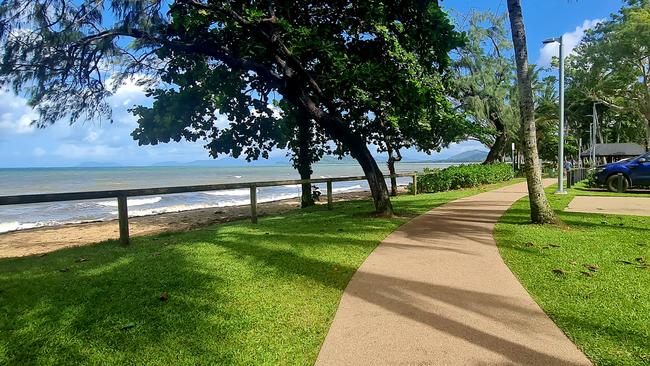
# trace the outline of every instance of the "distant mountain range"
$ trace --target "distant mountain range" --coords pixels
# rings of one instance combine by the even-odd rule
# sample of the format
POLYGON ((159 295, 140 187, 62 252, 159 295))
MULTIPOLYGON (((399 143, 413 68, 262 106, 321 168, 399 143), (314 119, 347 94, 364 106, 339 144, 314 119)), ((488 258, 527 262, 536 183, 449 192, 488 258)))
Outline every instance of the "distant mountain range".
MULTIPOLYGON (((249 163, 244 160, 225 157, 226 158, 215 159, 197 160, 189 162, 185 162, 169 161, 156 163, 149 165, 156 167, 176 167, 180 166, 189 167, 228 167, 251 166, 265 166, 288 165, 290 162, 287 157, 272 157, 268 159, 262 159, 249 163)), ((482 162, 487 155, 488 151, 476 150, 470 150, 442 159, 437 159, 417 160, 405 158, 402 162, 407 163, 425 163, 429 162, 434 163, 451 163, 474 162, 482 162)), ((341 159, 333 156, 324 156, 318 164, 354 164, 355 160, 349 156, 346 156, 341 159)), ((85 162, 77 165, 77 167, 87 168, 92 167, 120 167, 125 166, 116 163, 94 162, 85 162)), ((386 156, 374 156, 378 163, 382 163, 386 162, 386 156)))
POLYGON ((466 151, 452 156, 443 160, 439 160, 442 162, 483 162, 488 155, 488 151, 478 150, 469 150, 471 151, 466 151))

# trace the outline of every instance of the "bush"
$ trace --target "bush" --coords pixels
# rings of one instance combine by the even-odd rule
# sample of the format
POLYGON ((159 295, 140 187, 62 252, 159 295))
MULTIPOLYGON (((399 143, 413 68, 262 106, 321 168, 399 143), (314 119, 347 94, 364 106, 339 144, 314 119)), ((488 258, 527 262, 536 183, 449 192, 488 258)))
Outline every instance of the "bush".
POLYGON ((588 188, 599 188, 603 186, 597 182, 596 177, 595 170, 591 170, 587 175, 587 177, 585 181, 585 186, 588 188))
MULTIPOLYGON (((502 163, 498 164, 484 165, 478 164, 454 166, 442 169, 436 169, 424 168, 424 174, 417 177, 417 187, 419 193, 429 193, 453 190, 456 189, 477 187, 477 186, 505 181, 514 178, 514 173, 512 168, 509 164, 502 163)), ((409 184, 409 189, 412 193, 413 186, 409 184)))

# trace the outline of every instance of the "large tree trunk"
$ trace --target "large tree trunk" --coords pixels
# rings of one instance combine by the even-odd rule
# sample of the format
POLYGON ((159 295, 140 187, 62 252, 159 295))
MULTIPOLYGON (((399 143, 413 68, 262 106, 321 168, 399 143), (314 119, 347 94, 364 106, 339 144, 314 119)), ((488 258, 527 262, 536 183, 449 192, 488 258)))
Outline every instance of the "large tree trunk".
POLYGON ((542 182, 542 175, 536 141, 536 129, 534 115, 534 106, 532 88, 529 71, 526 37, 520 0, 508 0, 507 2, 516 61, 518 85, 520 96, 520 109, 524 158, 531 212, 531 219, 534 224, 556 223, 556 217, 547 200, 542 182))
POLYGON ((506 146, 507 140, 507 134, 505 130, 505 126, 497 115, 494 114, 490 117, 497 131, 497 135, 493 144, 483 164, 492 164, 502 157, 506 146))
POLYGON ((302 107, 320 127, 324 129, 332 138, 340 142, 349 149, 351 155, 359 164, 363 170, 370 188, 376 213, 384 215, 392 215, 393 212, 387 187, 383 174, 369 150, 365 140, 360 136, 352 132, 344 123, 341 119, 334 115, 335 111, 326 112, 317 106, 315 102, 297 85, 287 85, 286 94, 296 106, 302 107))
MULTIPOLYGON (((310 124, 307 115, 299 115, 297 122, 298 128, 297 139, 298 137, 297 167, 301 180, 306 180, 311 179, 311 174, 313 173, 311 165, 312 164, 311 153, 310 153, 312 137, 310 129, 310 124)), ((301 208, 312 206, 315 204, 312 192, 312 188, 310 183, 303 183, 301 186, 301 208)))
POLYGON ((389 171, 391 185, 390 190, 390 196, 397 196, 397 180, 395 176, 396 172, 395 171, 395 164, 397 161, 401 161, 402 158, 398 148, 395 152, 389 144, 387 144, 388 159, 387 164, 389 171))

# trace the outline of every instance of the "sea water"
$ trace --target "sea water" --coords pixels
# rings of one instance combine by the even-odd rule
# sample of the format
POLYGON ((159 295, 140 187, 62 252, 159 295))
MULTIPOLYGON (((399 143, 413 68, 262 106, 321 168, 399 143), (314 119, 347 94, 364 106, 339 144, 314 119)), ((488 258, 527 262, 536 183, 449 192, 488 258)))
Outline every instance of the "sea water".
MULTIPOLYGON (((271 166, 217 167, 119 167, 97 168, 38 168, 0 169, 0 195, 12 195, 164 187, 175 186, 301 179, 295 169, 287 165, 271 166)), ((0 206, 0 233, 30 228, 63 224, 115 219, 117 215, 117 199, 100 199, 94 200, 0 206)), ((196 209, 249 204, 249 189, 236 189, 234 190, 195 192, 189 193, 134 197, 128 197, 129 217, 142 216, 196 209)), ((356 164, 315 164, 313 178, 324 178, 363 175, 361 168, 356 164)), ((300 185, 286 185, 277 187, 263 187, 258 189, 258 203, 300 197, 300 185)), ((333 193, 360 191, 368 189, 367 181, 333 182, 333 193)), ((398 163, 396 167, 398 172, 422 171, 423 167, 444 167, 450 164, 398 163)), ((397 179, 399 184, 411 182, 409 177, 397 179)), ((322 193, 326 192, 325 184, 316 184, 322 193)))

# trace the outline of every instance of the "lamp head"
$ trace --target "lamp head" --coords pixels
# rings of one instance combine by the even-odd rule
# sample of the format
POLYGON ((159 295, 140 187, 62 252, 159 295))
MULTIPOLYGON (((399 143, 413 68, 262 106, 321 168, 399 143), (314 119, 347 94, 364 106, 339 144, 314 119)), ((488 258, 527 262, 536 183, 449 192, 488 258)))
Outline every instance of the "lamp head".
POLYGON ((557 37, 559 38, 550 38, 543 41, 543 44, 547 44, 554 43, 556 42, 561 43, 561 38, 557 37))

